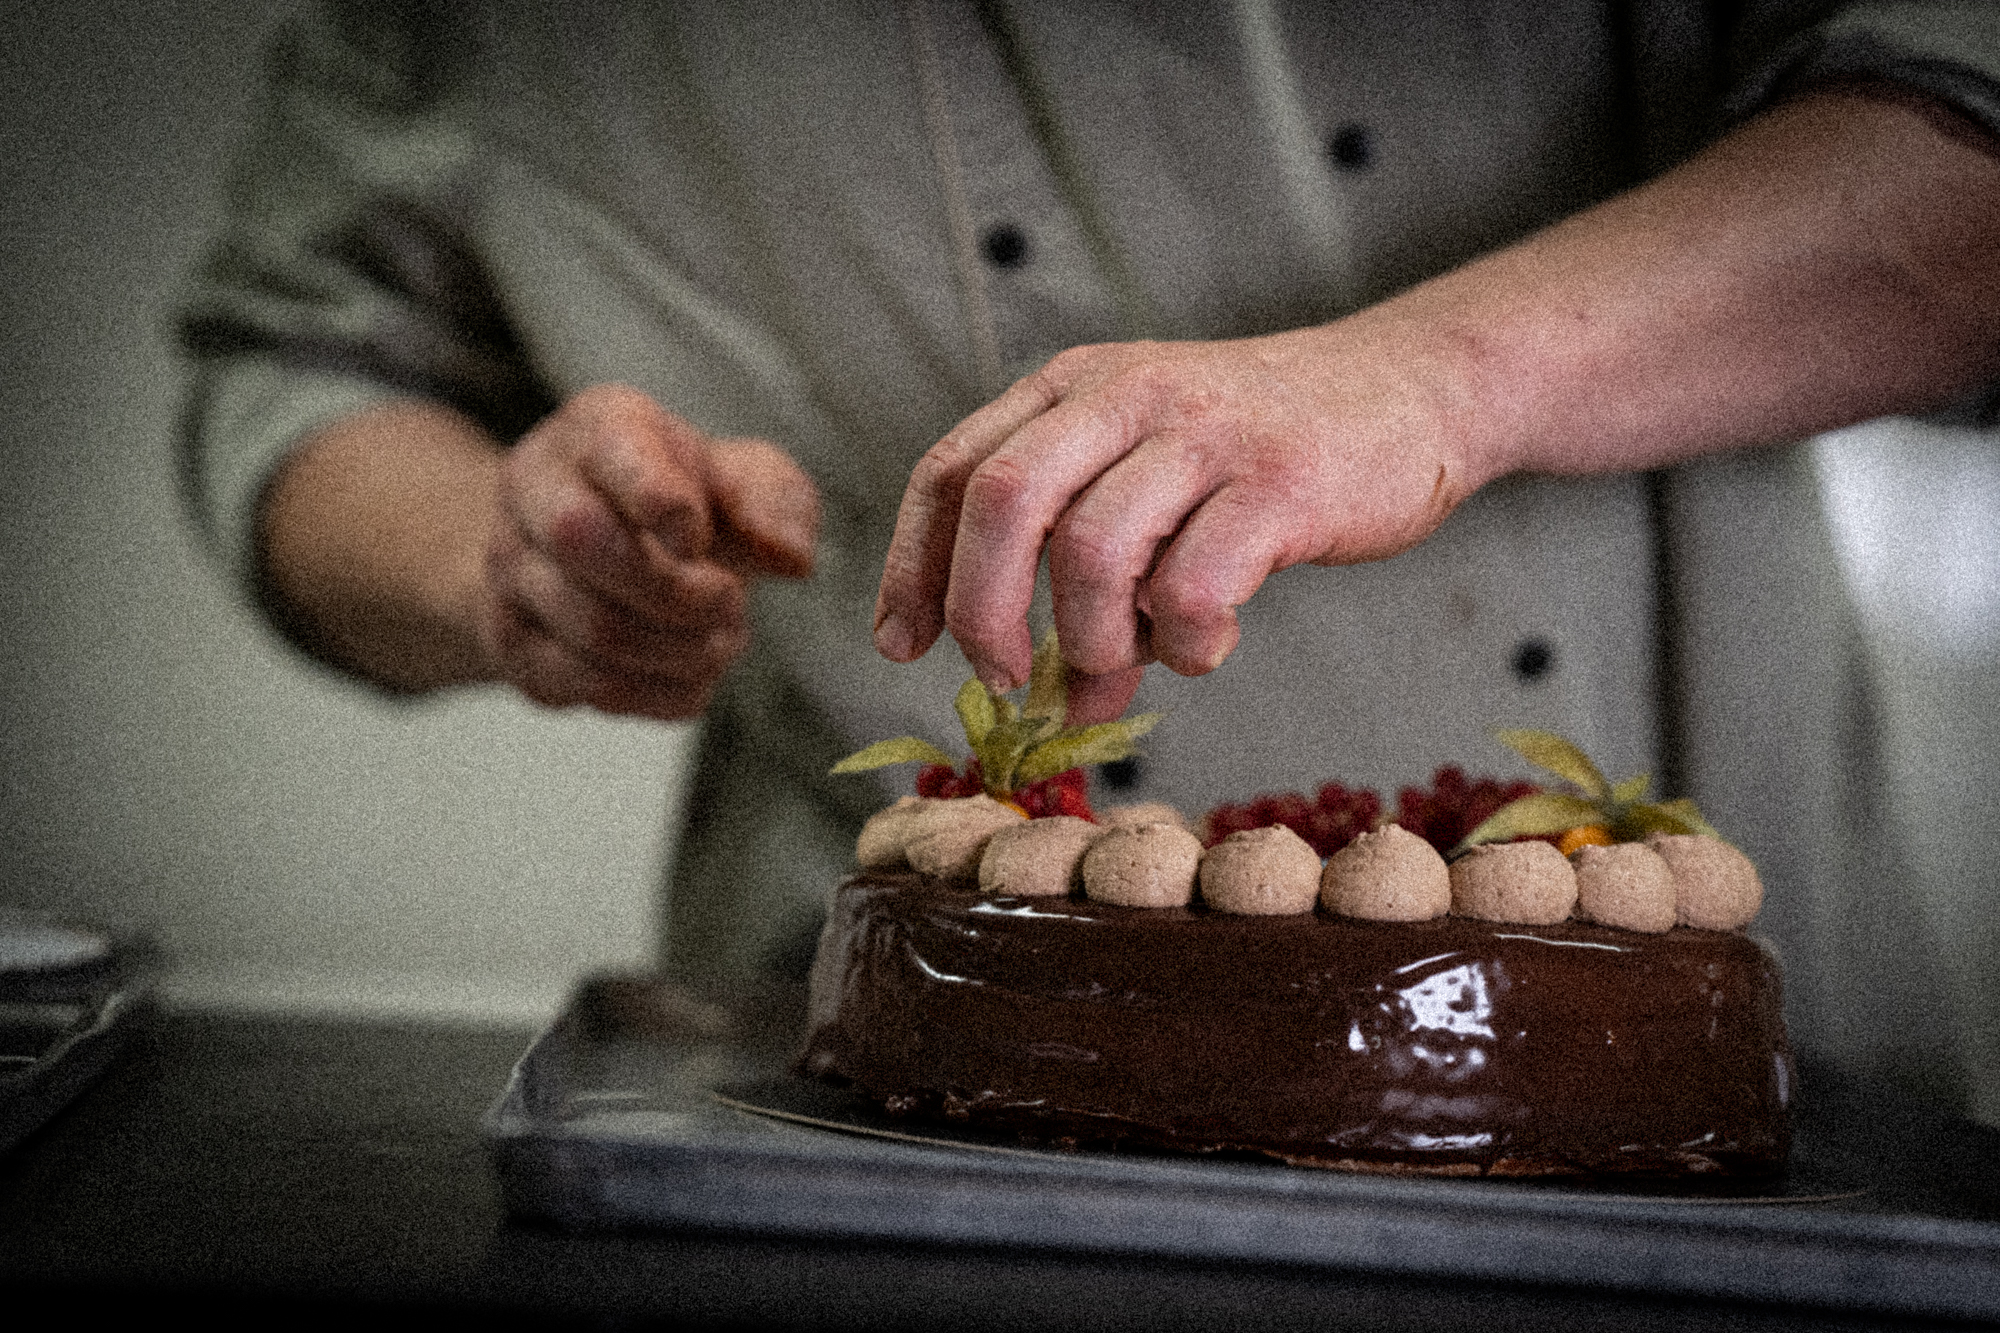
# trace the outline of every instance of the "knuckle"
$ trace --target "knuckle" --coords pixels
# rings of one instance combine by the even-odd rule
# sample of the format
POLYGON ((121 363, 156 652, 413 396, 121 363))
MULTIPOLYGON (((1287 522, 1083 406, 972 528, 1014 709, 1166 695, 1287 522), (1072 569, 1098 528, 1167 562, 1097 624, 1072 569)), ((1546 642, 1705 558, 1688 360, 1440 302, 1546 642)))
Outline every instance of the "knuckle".
POLYGON ((1043 408, 1062 400, 1068 388, 1078 377, 1074 348, 1058 355, 1014 382, 1006 392, 1006 397, 1025 399, 1043 408))
POLYGON ((1197 420, 1207 412, 1212 395, 1205 386, 1189 380, 1182 367, 1165 360, 1143 359, 1122 367, 1111 380, 1110 394, 1115 400, 1170 405, 1176 418, 1197 420))
POLYGON ((1115 531, 1099 523, 1066 518, 1058 524, 1049 547, 1052 576, 1065 583, 1076 582, 1092 586, 1127 580, 1137 575, 1134 555, 1127 543, 1122 543, 1115 531))
POLYGON ((1027 504, 1033 492, 1031 471, 1019 460, 1003 454, 993 456, 978 466, 967 480, 964 495, 964 508, 968 511, 1004 521, 1019 513, 1027 504))
POLYGON ((1023 379, 1022 383, 1031 384, 1058 394, 1086 376, 1100 372, 1106 359, 1115 353, 1118 344, 1095 343, 1074 345, 1059 352, 1023 379))
POLYGON ((924 453, 911 472, 910 489, 916 493, 943 496, 957 491, 969 469, 976 466, 979 460, 979 447, 968 431, 957 427, 924 453))
POLYGON ((1076 670, 1088 676, 1099 676, 1132 666, 1140 659, 1140 645, 1135 641, 1132 624, 1119 624, 1117 618, 1102 614, 1086 614, 1080 620, 1073 614, 1058 617, 1058 626, 1065 631, 1063 646, 1065 659, 1076 670))
POLYGON ((615 522, 604 507, 587 494, 573 493, 554 505, 549 511, 543 536, 549 553, 560 562, 573 563, 604 559, 613 544, 615 522))

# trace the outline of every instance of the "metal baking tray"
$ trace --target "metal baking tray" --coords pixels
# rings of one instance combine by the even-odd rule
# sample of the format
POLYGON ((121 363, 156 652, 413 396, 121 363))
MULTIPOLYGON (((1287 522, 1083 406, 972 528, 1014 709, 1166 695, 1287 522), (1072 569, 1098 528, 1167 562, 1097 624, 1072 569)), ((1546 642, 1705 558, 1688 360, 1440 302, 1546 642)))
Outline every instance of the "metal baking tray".
POLYGON ((797 997, 718 1003, 633 979, 590 982, 520 1060, 483 1129, 511 1213, 576 1229, 676 1226, 804 1236, 935 1242, 1301 1264, 1339 1270, 1578 1287, 1631 1294, 1777 1302, 1900 1315, 2000 1318, 2000 1132, 1931 1114, 1826 1071, 1808 1070, 1792 1170, 1769 1188, 1731 1193, 1511 1181, 1389 1178, 1297 1169, 1251 1160, 1033 1150, 1001 1139, 892 1122, 846 1094, 789 1076, 797 997))
POLYGON ((147 1007, 157 953, 143 937, 47 915, 0 909, 0 1154, 10 1150, 55 1115, 107 1068, 147 1007))

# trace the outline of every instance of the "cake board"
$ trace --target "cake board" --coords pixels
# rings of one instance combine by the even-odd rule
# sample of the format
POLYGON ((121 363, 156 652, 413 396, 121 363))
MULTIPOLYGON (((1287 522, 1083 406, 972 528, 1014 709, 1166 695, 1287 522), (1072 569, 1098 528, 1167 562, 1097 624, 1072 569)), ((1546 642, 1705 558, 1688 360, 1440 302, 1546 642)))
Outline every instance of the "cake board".
POLYGON ((1381 1177, 1298 1169, 1255 1160, 1039 1150, 996 1138, 889 1121, 842 1093, 790 1077, 796 1011, 779 1002, 717 1006, 631 980, 589 983, 521 1059, 483 1127, 510 1213, 570 1228, 697 1227, 744 1233, 1289 1264, 1351 1272, 1572 1287, 1631 1295, 1771 1302, 1894 1315, 2000 1319, 2000 1132, 1927 1114, 1862 1085, 1809 1069, 1791 1172, 1771 1186, 1667 1191, 1570 1183, 1381 1177))

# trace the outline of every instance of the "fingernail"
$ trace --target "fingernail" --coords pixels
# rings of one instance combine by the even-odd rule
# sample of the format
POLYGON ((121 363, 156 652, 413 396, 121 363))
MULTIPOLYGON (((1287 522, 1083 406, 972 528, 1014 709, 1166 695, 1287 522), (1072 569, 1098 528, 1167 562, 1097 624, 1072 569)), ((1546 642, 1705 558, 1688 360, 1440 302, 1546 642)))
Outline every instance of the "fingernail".
POLYGON ((882 655, 896 661, 908 661, 913 654, 914 638, 910 628, 900 616, 894 613, 887 613, 878 620, 874 630, 874 642, 882 655))
POLYGON ((975 666, 975 674, 987 688, 997 694, 1006 694, 1018 689, 1023 682, 1011 673, 1002 668, 986 666, 975 666))
POLYGON ((1210 646, 1210 650, 1204 671, 1211 672, 1220 667, 1236 648, 1240 640, 1240 628, 1233 618, 1217 638, 1210 646))

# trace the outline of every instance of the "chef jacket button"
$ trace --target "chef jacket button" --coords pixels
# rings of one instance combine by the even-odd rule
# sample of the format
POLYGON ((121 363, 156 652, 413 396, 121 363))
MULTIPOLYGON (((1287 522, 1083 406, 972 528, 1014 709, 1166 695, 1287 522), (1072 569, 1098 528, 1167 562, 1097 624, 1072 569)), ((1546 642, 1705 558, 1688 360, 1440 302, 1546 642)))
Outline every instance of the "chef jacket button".
POLYGON ((989 229, 982 238, 982 250, 987 260, 996 267, 1011 269, 1019 266, 1025 262, 1027 255, 1027 239, 1019 228, 1010 224, 999 224, 989 229))
POLYGON ((1517 645, 1511 664, 1514 674, 1525 683, 1535 681, 1546 675, 1553 669, 1555 662, 1554 648, 1546 641, 1538 638, 1528 638, 1517 645))
POLYGON ((1135 755, 1099 765, 1098 772, 1100 780, 1108 789, 1116 791, 1127 791, 1137 786, 1141 779, 1141 762, 1135 755))
POLYGON ((1371 167, 1374 159, 1374 147, 1373 136, 1366 126, 1358 123, 1348 123, 1337 127, 1329 134, 1326 143, 1326 154, 1342 171, 1361 172, 1371 167))

